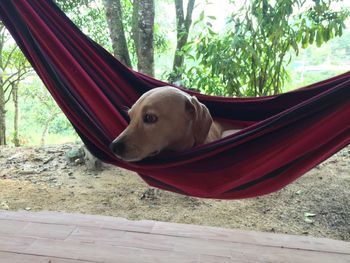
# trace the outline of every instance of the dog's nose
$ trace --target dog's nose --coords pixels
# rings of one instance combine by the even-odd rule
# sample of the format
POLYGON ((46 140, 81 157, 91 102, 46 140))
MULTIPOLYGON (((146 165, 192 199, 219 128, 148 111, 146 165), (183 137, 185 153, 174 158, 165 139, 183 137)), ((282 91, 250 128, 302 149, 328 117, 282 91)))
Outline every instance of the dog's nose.
POLYGON ((110 144, 109 148, 113 151, 112 152, 119 156, 122 155, 125 150, 126 147, 124 142, 120 140, 116 141, 114 141, 110 144))

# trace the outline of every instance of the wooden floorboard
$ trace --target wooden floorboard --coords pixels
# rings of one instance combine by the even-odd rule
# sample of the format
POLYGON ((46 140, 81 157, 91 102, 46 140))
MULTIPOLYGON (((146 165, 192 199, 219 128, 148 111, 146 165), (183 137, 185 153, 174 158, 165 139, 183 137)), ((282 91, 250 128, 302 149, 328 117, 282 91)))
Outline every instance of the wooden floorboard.
POLYGON ((18 262, 75 263, 80 262, 155 263, 160 262, 173 263, 229 263, 238 262, 242 263, 253 262, 299 262, 350 263, 350 243, 342 241, 328 239, 247 231, 192 225, 168 223, 145 220, 139 221, 130 221, 122 218, 54 212, 0 211, 0 262, 8 263, 18 262))

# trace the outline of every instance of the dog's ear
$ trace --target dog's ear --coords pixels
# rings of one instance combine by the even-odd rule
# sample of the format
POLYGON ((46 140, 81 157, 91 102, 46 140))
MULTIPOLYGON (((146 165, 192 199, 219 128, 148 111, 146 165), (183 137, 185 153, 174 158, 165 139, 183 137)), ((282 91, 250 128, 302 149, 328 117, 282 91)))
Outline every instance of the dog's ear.
POLYGON ((193 96, 187 100, 186 103, 185 108, 186 106, 186 112, 188 115, 193 121, 192 127, 193 133, 195 139, 196 145, 199 145, 204 143, 209 131, 213 121, 208 109, 207 108, 204 104, 200 103, 196 97, 193 96))

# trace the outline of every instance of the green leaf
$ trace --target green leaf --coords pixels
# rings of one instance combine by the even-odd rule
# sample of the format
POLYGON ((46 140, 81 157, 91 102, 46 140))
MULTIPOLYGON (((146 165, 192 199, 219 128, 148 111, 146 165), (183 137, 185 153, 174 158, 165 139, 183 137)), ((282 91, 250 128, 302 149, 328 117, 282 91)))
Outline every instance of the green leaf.
POLYGON ((341 24, 338 29, 338 35, 341 36, 342 36, 343 32, 343 27, 341 24))
POLYGON ((316 43, 317 47, 320 47, 323 43, 324 42, 323 39, 323 32, 321 30, 317 30, 316 33, 316 43))
POLYGON ((303 37, 302 40, 302 48, 304 48, 304 49, 308 47, 308 38, 309 36, 307 32, 306 32, 303 37))
POLYGON ((326 43, 330 38, 329 28, 324 28, 323 31, 323 38, 326 43))
POLYGON ((204 12, 203 10, 200 14, 199 19, 199 21, 203 21, 204 19, 204 12))
POLYGON ((296 54, 298 55, 299 51, 298 45, 297 45, 296 41, 292 41, 291 44, 296 54))
POLYGON ((311 46, 314 42, 315 38, 315 30, 316 29, 312 28, 309 33, 309 43, 311 46))
POLYGON ((301 30, 300 29, 297 33, 296 38, 296 42, 299 42, 297 43, 301 42, 302 38, 303 31, 301 30))
POLYGON ((315 217, 316 215, 317 214, 306 212, 304 213, 304 217, 315 217))

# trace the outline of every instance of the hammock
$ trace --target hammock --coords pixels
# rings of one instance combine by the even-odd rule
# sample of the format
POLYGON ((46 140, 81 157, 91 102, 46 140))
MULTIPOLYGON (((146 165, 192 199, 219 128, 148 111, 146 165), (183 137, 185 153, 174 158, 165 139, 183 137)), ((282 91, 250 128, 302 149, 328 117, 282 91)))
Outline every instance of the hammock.
POLYGON ((350 72, 297 90, 279 95, 254 98, 229 98, 209 96, 186 90, 189 94, 196 95, 200 101, 206 105, 214 118, 229 121, 246 128, 235 134, 212 143, 200 146, 181 153, 164 154, 135 163, 127 163, 115 157, 108 147, 111 141, 127 126, 128 118, 124 110, 135 102, 141 94, 155 87, 170 85, 134 71, 126 67, 80 31, 51 0, 15 0, 0 2, 0 17, 62 110, 66 115, 90 151, 101 160, 136 172, 151 186, 186 195, 209 198, 232 199, 253 197, 270 193, 278 190, 295 180, 303 174, 350 143, 350 72))

